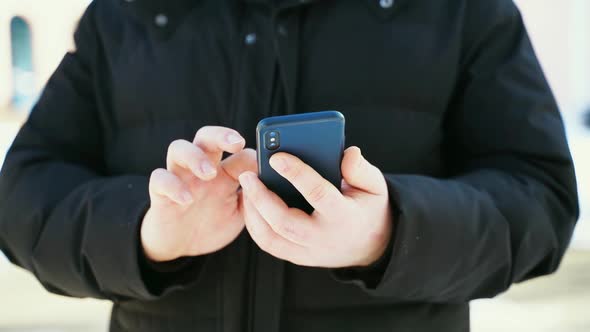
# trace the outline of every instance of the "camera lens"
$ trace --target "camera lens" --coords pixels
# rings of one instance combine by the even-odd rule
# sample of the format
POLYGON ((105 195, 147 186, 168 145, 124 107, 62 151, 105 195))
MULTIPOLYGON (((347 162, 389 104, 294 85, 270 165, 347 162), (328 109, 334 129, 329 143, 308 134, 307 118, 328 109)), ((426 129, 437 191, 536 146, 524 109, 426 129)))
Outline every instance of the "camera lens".
POLYGON ((278 131, 270 131, 265 134, 265 145, 268 150, 275 150, 279 148, 280 146, 280 139, 278 131))

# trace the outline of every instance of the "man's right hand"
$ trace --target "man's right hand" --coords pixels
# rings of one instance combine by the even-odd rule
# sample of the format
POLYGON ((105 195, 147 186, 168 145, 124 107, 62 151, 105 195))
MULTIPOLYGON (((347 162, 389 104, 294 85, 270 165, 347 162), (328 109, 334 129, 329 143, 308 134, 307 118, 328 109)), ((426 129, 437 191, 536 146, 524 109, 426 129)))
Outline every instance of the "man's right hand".
POLYGON ((141 228, 141 243, 147 258, 157 262, 168 261, 184 256, 197 256, 217 251, 232 242, 245 227, 240 207, 238 176, 245 171, 256 171, 257 167, 255 150, 244 148, 246 140, 234 130, 222 127, 206 126, 198 131, 193 142, 178 140, 170 144, 167 156, 167 169, 156 169, 151 176, 149 186, 151 205, 144 218, 141 228), (233 154, 221 162, 223 151, 233 154))

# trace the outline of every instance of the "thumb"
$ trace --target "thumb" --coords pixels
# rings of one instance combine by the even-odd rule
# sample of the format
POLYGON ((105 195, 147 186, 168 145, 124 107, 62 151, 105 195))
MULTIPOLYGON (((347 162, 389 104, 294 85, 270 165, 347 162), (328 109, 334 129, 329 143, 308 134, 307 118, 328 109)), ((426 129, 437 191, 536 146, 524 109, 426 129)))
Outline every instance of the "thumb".
POLYGON ((341 166, 341 169, 344 180, 351 186, 360 190, 377 195, 387 194, 387 186, 383 175, 379 169, 370 163, 363 157, 359 148, 355 146, 352 146, 345 150, 341 166))

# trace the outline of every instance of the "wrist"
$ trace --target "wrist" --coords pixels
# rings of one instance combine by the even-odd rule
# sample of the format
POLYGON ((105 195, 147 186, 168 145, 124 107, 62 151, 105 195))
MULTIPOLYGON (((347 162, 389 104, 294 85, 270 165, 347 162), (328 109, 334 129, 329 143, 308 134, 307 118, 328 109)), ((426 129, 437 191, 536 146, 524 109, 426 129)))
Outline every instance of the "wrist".
POLYGON ((371 234, 368 241, 369 245, 369 249, 367 251, 367 255, 360 260, 357 266, 364 267, 370 266, 381 259, 385 255, 392 237, 393 223, 390 206, 387 204, 380 223, 378 229, 371 234))
POLYGON ((182 256, 180 254, 176 255, 172 254, 169 250, 162 250, 160 241, 157 239, 160 235, 158 230, 154 228, 152 224, 153 220, 151 218, 151 207, 146 213, 140 227, 140 248, 143 255, 146 259, 154 263, 161 263, 174 260, 182 256))

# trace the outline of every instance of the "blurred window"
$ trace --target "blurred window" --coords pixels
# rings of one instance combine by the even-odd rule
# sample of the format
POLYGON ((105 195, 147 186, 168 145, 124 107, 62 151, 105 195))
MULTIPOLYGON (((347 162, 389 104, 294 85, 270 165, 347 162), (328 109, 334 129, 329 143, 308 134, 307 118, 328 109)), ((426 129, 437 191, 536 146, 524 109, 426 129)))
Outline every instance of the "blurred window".
POLYGON ((29 24, 21 17, 13 17, 10 24, 11 44, 13 87, 13 92, 12 103, 14 108, 18 110, 29 110, 35 99, 35 77, 33 68, 32 53, 31 30, 29 24))

